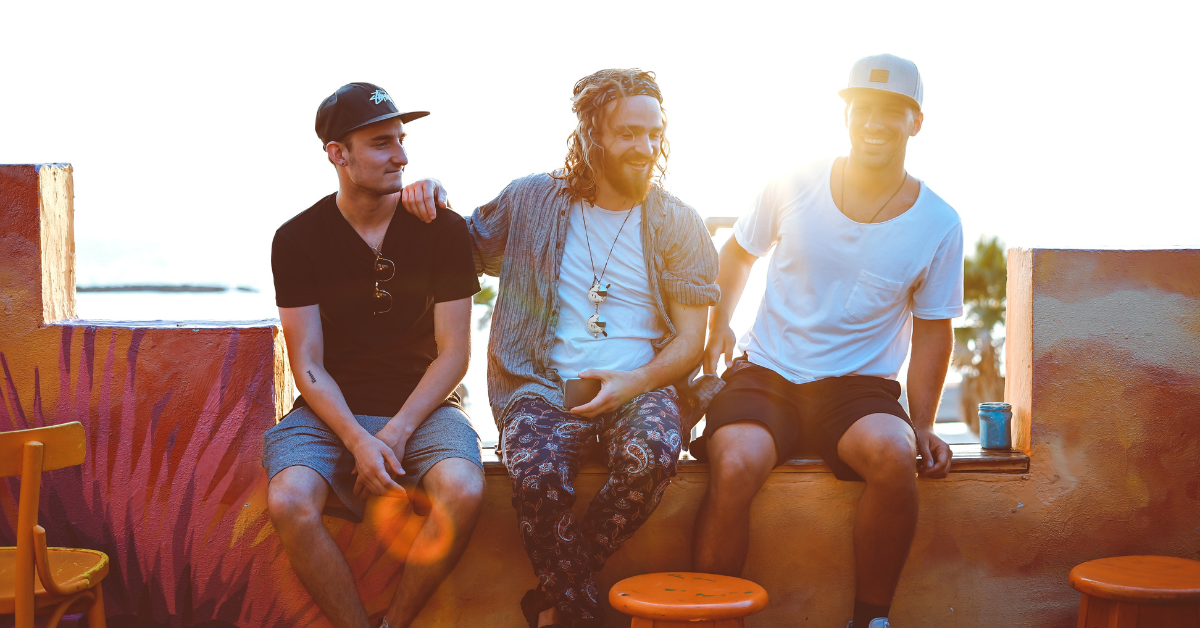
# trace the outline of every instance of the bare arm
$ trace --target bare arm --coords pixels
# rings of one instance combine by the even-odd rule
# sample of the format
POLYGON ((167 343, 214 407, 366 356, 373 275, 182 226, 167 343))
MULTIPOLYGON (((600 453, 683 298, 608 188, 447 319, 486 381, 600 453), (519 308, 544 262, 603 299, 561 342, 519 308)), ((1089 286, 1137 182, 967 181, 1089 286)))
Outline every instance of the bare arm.
POLYGON ((730 327, 730 321, 739 301, 752 268, 758 258, 747 251, 731 236, 723 246, 720 252, 720 268, 717 281, 722 297, 718 304, 712 308, 708 321, 709 331, 708 343, 704 353, 703 364, 705 373, 715 373, 721 356, 725 355, 725 363, 727 367, 731 364, 736 343, 736 336, 730 327))
POLYGON ((907 379, 910 414, 917 431, 919 450, 925 461, 922 476, 933 478, 944 478, 948 472, 952 454, 948 445, 933 432, 934 423, 953 348, 953 331, 950 319, 926 320, 913 317, 912 350, 907 379))
POLYGON ((376 495, 402 490, 389 474, 403 475, 402 467, 389 446, 364 430, 354 418, 339 387, 323 367, 323 334, 318 305, 279 309, 291 367, 299 390, 311 409, 339 438, 355 458, 356 470, 364 485, 376 495))
POLYGON ((685 305, 669 299, 667 305, 668 314, 676 329, 676 336, 645 366, 628 372, 597 369, 590 369, 579 374, 581 378, 601 379, 602 384, 601 391, 593 401, 570 411, 575 414, 592 417, 615 410, 636 396, 671 384, 692 371, 703 353, 704 328, 707 306, 685 305))
POLYGON ((465 298, 452 301, 436 303, 434 307, 434 333, 438 354, 400 410, 377 435, 379 439, 392 446, 397 457, 402 459, 407 441, 415 429, 437 408, 441 405, 462 380, 467 371, 470 353, 470 329, 472 298, 465 298))

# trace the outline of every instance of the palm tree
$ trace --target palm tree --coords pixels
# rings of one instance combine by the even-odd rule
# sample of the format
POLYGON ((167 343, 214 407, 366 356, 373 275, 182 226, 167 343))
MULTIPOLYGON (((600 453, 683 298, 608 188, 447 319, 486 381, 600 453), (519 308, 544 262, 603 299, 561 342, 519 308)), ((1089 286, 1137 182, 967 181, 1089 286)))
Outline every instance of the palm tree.
POLYGON ((1004 393, 1004 378, 1000 369, 1000 351, 1003 341, 993 339, 996 325, 1003 325, 1005 316, 1007 272, 1005 249, 998 237, 981 237, 976 244, 974 256, 964 258, 964 302, 967 307, 967 326, 954 329, 956 343, 953 364, 964 375, 960 391, 961 410, 963 419, 976 434, 979 430, 977 409, 980 402, 1002 400, 1004 393))

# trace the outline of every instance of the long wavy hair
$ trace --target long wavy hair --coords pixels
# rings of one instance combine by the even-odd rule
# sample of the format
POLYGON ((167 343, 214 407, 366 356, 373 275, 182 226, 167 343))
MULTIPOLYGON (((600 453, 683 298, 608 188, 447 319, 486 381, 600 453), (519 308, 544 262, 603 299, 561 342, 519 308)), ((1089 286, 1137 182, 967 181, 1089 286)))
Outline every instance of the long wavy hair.
MULTIPOLYGON (((604 115, 607 104, 625 97, 644 95, 654 97, 662 108, 662 96, 653 72, 633 68, 601 70, 578 80, 573 89, 572 108, 578 119, 576 128, 568 139, 568 150, 564 168, 555 172, 554 177, 565 180, 572 197, 592 202, 596 195, 596 178, 601 173, 605 150, 599 142, 605 120, 604 115)), ((664 134, 661 140, 660 154, 655 163, 656 177, 659 183, 666 172, 670 146, 665 135, 666 117, 663 109, 664 134)))

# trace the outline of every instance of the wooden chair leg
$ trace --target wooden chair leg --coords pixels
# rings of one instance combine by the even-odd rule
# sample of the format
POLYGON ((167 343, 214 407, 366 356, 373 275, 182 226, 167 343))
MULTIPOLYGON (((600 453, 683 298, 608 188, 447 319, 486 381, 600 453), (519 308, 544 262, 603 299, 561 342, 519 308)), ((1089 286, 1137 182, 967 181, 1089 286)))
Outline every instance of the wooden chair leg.
POLYGON ((45 628, 56 628, 61 619, 68 609, 81 600, 90 602, 95 600, 93 594, 89 591, 82 591, 59 603, 44 624, 45 628))
POLYGON ((93 604, 88 609, 86 615, 88 628, 106 628, 106 623, 101 583, 97 583, 91 590, 95 597, 93 604))

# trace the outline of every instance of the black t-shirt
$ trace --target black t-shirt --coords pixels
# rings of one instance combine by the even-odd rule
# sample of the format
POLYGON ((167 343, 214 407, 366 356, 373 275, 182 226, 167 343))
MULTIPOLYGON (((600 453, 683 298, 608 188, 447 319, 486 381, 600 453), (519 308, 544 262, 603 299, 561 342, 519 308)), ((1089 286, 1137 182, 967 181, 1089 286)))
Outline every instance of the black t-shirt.
MULTIPOLYGON (((395 262, 395 277, 378 285, 393 296, 393 305, 387 313, 373 314, 375 253, 343 217, 332 193, 278 228, 272 246, 272 262, 277 306, 284 308, 320 305, 325 369, 335 379, 352 413, 390 417, 398 412, 438 353, 434 336, 434 304, 470 297, 480 290, 472 258, 470 236, 464 219, 452 211, 440 210, 432 223, 423 223, 398 205, 381 245, 383 257, 395 262)), ((446 403, 462 407, 457 394, 452 394, 446 403)), ((302 397, 297 399, 293 407, 307 406, 302 397)))

